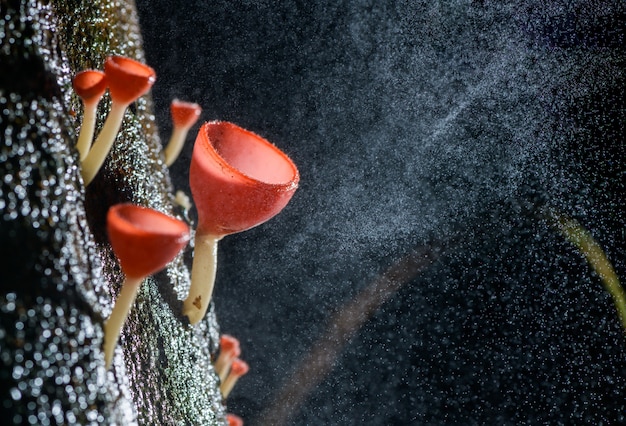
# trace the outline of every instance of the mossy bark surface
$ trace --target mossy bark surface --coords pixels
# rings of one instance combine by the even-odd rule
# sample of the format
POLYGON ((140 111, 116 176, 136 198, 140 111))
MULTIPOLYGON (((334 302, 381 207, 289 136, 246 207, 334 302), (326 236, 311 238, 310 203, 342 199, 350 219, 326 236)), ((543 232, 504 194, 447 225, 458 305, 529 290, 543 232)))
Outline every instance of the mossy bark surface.
MULTIPOLYGON (((123 55, 145 62, 134 1, 39 1, 20 0, 1 2, 0 52, 0 283, 0 414, 6 424, 223 424, 224 410, 210 356, 217 349, 218 327, 213 309, 199 325, 192 328, 181 314, 182 302, 189 288, 189 264, 192 248, 187 248, 163 271, 145 280, 124 328, 109 372, 105 370, 102 350, 103 324, 111 311, 124 277, 110 248, 105 229, 106 212, 111 205, 124 201, 142 205, 185 219, 183 212, 176 206, 149 95, 140 98, 126 112, 122 128, 105 164, 89 187, 84 187, 75 145, 82 120, 82 104, 71 88, 72 76, 85 68, 101 69, 106 56, 123 55)), ((100 130, 111 104, 107 94, 99 105, 96 132, 100 130)))

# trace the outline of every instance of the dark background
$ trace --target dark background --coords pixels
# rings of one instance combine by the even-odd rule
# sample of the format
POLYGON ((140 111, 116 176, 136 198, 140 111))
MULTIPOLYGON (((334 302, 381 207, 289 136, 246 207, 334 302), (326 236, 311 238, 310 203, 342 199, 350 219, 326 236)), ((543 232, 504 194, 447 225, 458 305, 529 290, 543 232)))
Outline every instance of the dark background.
MULTIPOLYGON (((334 342, 340 353, 330 374, 297 406, 288 424, 407 424, 624 423, 626 342, 609 295, 581 256, 545 219, 546 206, 579 220, 603 246, 621 278, 626 276, 623 200, 625 168, 624 122, 625 2, 605 1, 521 2, 459 1, 281 1, 197 1, 137 0, 147 59, 157 72, 157 82, 152 91, 163 141, 170 133, 169 101, 176 97, 203 105, 202 120, 227 119, 264 136, 289 154, 301 170, 301 185, 289 207, 265 225, 221 240, 215 302, 222 331, 239 337, 252 371, 240 381, 228 402, 228 409, 253 424, 290 400, 275 401, 276 395, 323 332, 331 316, 405 254, 441 245, 434 264, 413 276, 365 322, 345 348, 334 342)), ((196 126, 181 157, 171 168, 175 188, 188 191, 187 172, 196 126)))

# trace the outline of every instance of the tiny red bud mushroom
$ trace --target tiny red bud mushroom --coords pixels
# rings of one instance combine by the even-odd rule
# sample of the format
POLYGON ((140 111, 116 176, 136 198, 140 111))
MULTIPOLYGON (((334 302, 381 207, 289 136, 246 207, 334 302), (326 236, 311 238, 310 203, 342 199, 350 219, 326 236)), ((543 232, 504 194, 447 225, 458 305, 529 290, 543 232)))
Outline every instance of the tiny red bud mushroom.
POLYGON ((151 67, 129 58, 117 56, 113 56, 106 59, 104 69, 111 99, 111 108, 103 127, 82 165, 82 174, 85 185, 89 184, 99 171, 107 156, 121 126, 126 109, 130 104, 149 91, 156 79, 155 71, 151 67))
POLYGON ((176 159, 179 155, 181 151, 190 128, 196 123, 200 116, 202 109, 197 103, 184 102, 174 98, 171 104, 170 109, 173 125, 173 130, 168 144, 164 152, 165 158, 165 164, 169 167, 176 159))
POLYGON ((116 205, 110 208, 107 215, 107 229, 111 246, 119 260, 121 268, 126 277, 112 312, 104 327, 105 331, 104 346, 106 368, 110 368, 114 350, 122 327, 134 301, 141 282, 148 276, 164 268, 181 250, 188 243, 190 236, 188 227, 184 222, 152 209, 140 206, 125 203, 116 205))
POLYGON ((233 360, 241 355, 239 340, 232 336, 223 334, 220 338, 220 353, 214 365, 215 370, 221 381, 224 381, 232 364, 233 360))
POLYGON ((280 212, 292 197, 299 184, 299 171, 287 155, 265 139, 234 124, 226 122, 216 121, 206 123, 201 127, 195 142, 190 169, 190 186, 198 214, 198 228, 195 235, 194 256, 189 294, 184 303, 183 312, 193 326, 204 317, 210 301, 215 279, 217 255, 217 243, 223 236, 247 230, 268 220, 280 212))
POLYGON ((226 399, 232 390, 239 378, 244 375, 249 371, 249 367, 247 363, 246 363, 237 357, 233 362, 229 373, 226 379, 221 383, 220 389, 223 398, 226 399))
POLYGON ((79 158, 82 163, 86 157, 90 148, 94 133, 97 109, 98 104, 106 90, 107 86, 106 76, 103 72, 95 70, 86 70, 76 74, 72 82, 74 90, 81 99, 83 103, 83 119, 79 136, 76 147, 79 152, 79 158))
POLYGON ((244 424, 243 419, 235 414, 229 413, 227 415, 226 413, 226 418, 228 425, 229 426, 243 426, 244 424))

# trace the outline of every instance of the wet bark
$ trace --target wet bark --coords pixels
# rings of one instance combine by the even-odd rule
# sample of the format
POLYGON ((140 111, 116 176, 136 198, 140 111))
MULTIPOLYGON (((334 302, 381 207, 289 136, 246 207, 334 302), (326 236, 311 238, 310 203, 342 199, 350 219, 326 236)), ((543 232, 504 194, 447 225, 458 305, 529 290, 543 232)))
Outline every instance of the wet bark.
MULTIPOLYGON (((108 207, 119 202, 133 202, 185 219, 183 212, 175 204, 169 172, 163 161, 162 146, 148 93, 128 109, 118 138, 102 169, 87 189, 83 184, 75 145, 82 116, 82 105, 70 86, 74 73, 89 68, 101 69, 106 56, 115 54, 145 61, 134 1, 3 1, 1 5, 0 50, 0 308, 0 415, 7 424, 218 424, 224 421, 224 410, 210 356, 216 349, 218 330, 213 309, 199 325, 192 328, 179 312, 189 286, 189 247, 163 271, 144 281, 120 339, 111 370, 105 372, 102 348, 103 322, 109 315, 124 277, 106 239, 105 218, 108 207)), ((102 125, 111 103, 106 94, 99 106, 96 133, 102 125)))

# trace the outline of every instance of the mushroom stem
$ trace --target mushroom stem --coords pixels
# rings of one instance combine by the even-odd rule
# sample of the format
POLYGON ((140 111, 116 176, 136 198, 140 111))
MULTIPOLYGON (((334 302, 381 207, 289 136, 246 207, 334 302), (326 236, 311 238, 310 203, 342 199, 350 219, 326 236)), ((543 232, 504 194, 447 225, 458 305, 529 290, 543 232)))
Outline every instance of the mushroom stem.
POLYGON ((164 152, 165 162, 168 167, 176 160, 182 149, 189 130, 195 123, 198 119, 201 113, 201 108, 197 103, 186 102, 175 99, 171 102, 170 109, 173 126, 173 130, 168 144, 164 152))
POLYGON ((209 234, 203 235, 196 233, 195 239, 194 254, 192 269, 191 284, 189 293, 183 305, 183 314, 187 316, 191 325, 197 324, 204 316, 207 310, 211 298, 215 280, 217 261, 217 246, 218 242, 221 237, 209 234))
POLYGON ((232 356, 225 355, 224 357, 220 357, 214 368, 217 374, 221 381, 224 381, 235 357, 234 355, 232 356))
POLYGON ((173 131, 167 146, 164 151, 165 163, 168 167, 172 165, 179 155, 181 151, 187 136, 189 128, 184 128, 174 127, 173 131))
POLYGON ((106 76, 103 72, 96 70, 85 70, 76 74, 72 82, 75 93, 80 97, 83 103, 83 120, 79 136, 76 147, 79 152, 79 158, 81 162, 86 158, 92 142, 95 126, 97 107, 100 100, 108 86, 106 76))
POLYGON ((82 164, 82 171, 81 171, 85 187, 91 182, 98 172, 105 160, 114 142, 123 120, 127 105, 118 103, 113 101, 108 115, 104 125, 92 147, 82 164))
POLYGON ((107 370, 110 368, 112 361, 114 351, 125 320, 135 300, 138 290, 143 279, 141 278, 133 278, 127 277, 123 284, 119 295, 116 301, 110 317, 105 323, 104 328, 105 333, 104 342, 105 366, 107 370))
POLYGON ((82 163, 85 159, 89 151, 93 137, 95 126, 97 107, 97 102, 92 104, 84 103, 83 119, 78 140, 76 146, 76 147, 79 152, 79 158, 82 163))

